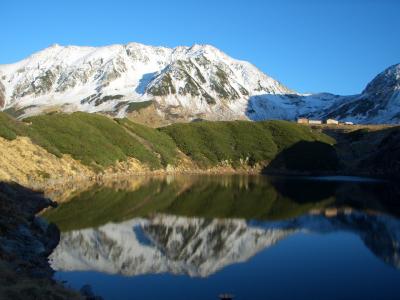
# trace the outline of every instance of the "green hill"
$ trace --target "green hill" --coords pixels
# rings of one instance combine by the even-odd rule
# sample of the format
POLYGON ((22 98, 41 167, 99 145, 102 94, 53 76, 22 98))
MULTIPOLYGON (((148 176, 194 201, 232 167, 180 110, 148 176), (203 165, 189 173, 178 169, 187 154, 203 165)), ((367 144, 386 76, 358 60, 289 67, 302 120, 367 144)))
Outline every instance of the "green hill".
POLYGON ((292 146, 301 141, 319 141, 330 145, 334 144, 334 140, 326 135, 312 131, 310 127, 284 121, 267 121, 259 122, 237 121, 225 122, 201 122, 181 124, 176 124, 161 128, 160 131, 165 133, 172 137, 179 149, 195 161, 202 167, 214 166, 223 161, 229 161, 235 166, 244 161, 251 166, 261 162, 273 160, 280 151, 292 146))
POLYGON ((249 122, 245 121, 213 122, 197 122, 181 124, 176 124, 157 129, 134 123, 126 119, 113 119, 102 115, 78 112, 70 114, 55 113, 27 118, 22 122, 0 112, 0 136, 10 140, 14 139, 18 136, 28 136, 34 142, 57 156, 67 154, 96 170, 100 170, 131 157, 135 158, 153 169, 159 169, 171 165, 179 165, 180 152, 186 154, 199 168, 206 168, 228 163, 234 167, 246 165, 253 166, 258 163, 265 163, 273 160, 281 151, 290 147, 301 141, 317 141, 331 145, 336 141, 321 133, 317 133, 308 127, 284 121, 249 122))
POLYGON ((399 137, 400 127, 381 128, 371 129, 367 128, 347 131, 325 131, 335 138, 322 133, 320 129, 285 121, 264 121, 260 122, 238 121, 231 121, 179 123, 159 128, 153 128, 138 124, 126 119, 114 119, 102 115, 78 112, 70 114, 56 113, 32 117, 19 121, 7 114, 0 112, 0 136, 8 140, 13 140, 20 136, 29 137, 33 143, 40 146, 58 157, 67 154, 98 172, 130 157, 136 159, 151 169, 164 169, 169 165, 177 167, 182 163, 183 154, 192 161, 191 168, 202 169, 228 165, 237 168, 258 166, 269 172, 284 172, 288 171, 303 172, 333 172, 345 174, 361 174, 365 175, 399 177, 399 137))

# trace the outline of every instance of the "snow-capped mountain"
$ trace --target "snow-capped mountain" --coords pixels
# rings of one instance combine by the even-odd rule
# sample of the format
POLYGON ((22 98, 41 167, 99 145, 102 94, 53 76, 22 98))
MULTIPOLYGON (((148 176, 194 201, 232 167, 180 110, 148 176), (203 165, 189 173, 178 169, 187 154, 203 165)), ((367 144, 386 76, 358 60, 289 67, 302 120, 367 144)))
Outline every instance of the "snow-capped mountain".
POLYGON ((311 115, 324 118, 334 118, 347 121, 352 121, 356 123, 386 123, 391 124, 400 122, 400 64, 396 64, 388 68, 379 74, 369 83, 361 94, 352 96, 343 97, 338 101, 325 109, 311 113, 311 115))
POLYGON ((375 255, 396 268, 400 268, 400 222, 393 217, 382 215, 370 215, 360 212, 353 212, 328 218, 321 214, 305 215, 297 218, 272 222, 259 222, 240 219, 218 219, 190 218, 167 215, 157 215, 149 219, 133 219, 119 224, 109 223, 100 227, 72 231, 62 233, 60 243, 51 256, 51 264, 54 269, 60 271, 94 271, 131 276, 143 274, 170 273, 206 277, 229 265, 247 260, 261 251, 270 247, 294 233, 326 233, 340 231, 348 231, 358 235, 375 255))
POLYGON ((0 109, 8 111, 22 118, 28 116, 56 110, 70 112, 75 111, 100 112, 119 117, 136 115, 140 110, 146 110, 146 117, 158 117, 168 123, 179 120, 188 121, 199 118, 213 120, 248 119, 252 120, 275 119, 285 119, 292 120, 301 115, 307 115, 321 117, 331 117, 365 123, 378 122, 396 122, 400 118, 399 77, 399 65, 390 68, 381 74, 370 83, 362 94, 350 97, 333 95, 328 93, 314 94, 300 94, 288 88, 262 72, 250 63, 234 59, 210 45, 197 45, 172 48, 148 46, 136 43, 131 43, 124 45, 114 45, 102 47, 86 47, 54 45, 19 62, 8 65, 0 65, 0 109))
POLYGON ((12 108, 25 115, 36 114, 53 109, 68 111, 107 112, 119 116, 124 116, 135 108, 137 103, 153 101, 157 112, 162 116, 171 116, 178 115, 188 119, 199 117, 211 119, 229 119, 246 118, 246 114, 249 97, 266 94, 277 95, 290 94, 294 93, 247 62, 235 60, 210 45, 196 45, 189 47, 168 48, 147 46, 135 43, 125 45, 115 45, 99 48, 70 46, 66 47, 55 45, 14 64, 0 66, 0 78, 5 91, 0 91, 0 103, 3 108, 12 108))
POLYGON ((0 82, 0 107, 4 107, 5 103, 5 88, 1 81, 0 82))

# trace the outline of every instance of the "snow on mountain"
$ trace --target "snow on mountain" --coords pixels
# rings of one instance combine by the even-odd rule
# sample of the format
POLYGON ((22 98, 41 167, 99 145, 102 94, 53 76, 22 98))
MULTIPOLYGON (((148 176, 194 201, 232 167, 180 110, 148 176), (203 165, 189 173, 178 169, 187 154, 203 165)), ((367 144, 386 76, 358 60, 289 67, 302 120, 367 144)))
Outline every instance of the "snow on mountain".
POLYGON ((351 121, 355 123, 377 123, 375 124, 386 123, 391 124, 400 122, 400 64, 396 64, 388 68, 379 74, 369 83, 361 94, 352 96, 342 97, 341 101, 335 103, 325 109, 311 113, 312 115, 324 118, 334 118, 346 121, 351 121))
POLYGON ((0 107, 3 107, 5 104, 5 88, 1 81, 0 82, 0 107))
POLYGON ((294 120, 300 116, 309 115, 320 111, 327 107, 341 103, 346 99, 345 97, 327 93, 321 93, 317 94, 296 94, 274 95, 258 95, 250 97, 248 107, 247 116, 252 120, 261 121, 259 120, 273 119, 294 120))
POLYGON ((400 121, 399 65, 392 66, 376 77, 359 96, 339 96, 326 93, 318 94, 298 94, 262 72, 250 63, 234 59, 210 45, 197 45, 172 48, 148 46, 136 43, 130 43, 125 45, 114 45, 102 47, 86 47, 54 45, 19 62, 8 65, 0 65, 0 109, 7 110, 22 118, 28 116, 56 110, 69 111, 101 112, 120 117, 131 115, 141 109, 150 107, 153 114, 169 123, 179 120, 188 121, 199 118, 213 120, 250 119, 250 120, 283 119, 292 120, 299 116, 305 115, 324 118, 330 117, 363 123, 392 123, 400 121))
POLYGON ((115 45, 97 48, 55 45, 14 64, 0 66, 0 79, 5 88, 2 107, 22 111, 23 116, 35 114, 54 108, 67 111, 107 112, 119 116, 124 116, 132 109, 131 103, 153 100, 156 105, 157 111, 161 116, 178 114, 187 118, 203 117, 211 119, 230 119, 245 118, 249 97, 256 95, 281 95, 294 93, 247 62, 235 60, 210 45, 196 45, 189 47, 168 48, 147 46, 135 43, 124 45, 115 45))

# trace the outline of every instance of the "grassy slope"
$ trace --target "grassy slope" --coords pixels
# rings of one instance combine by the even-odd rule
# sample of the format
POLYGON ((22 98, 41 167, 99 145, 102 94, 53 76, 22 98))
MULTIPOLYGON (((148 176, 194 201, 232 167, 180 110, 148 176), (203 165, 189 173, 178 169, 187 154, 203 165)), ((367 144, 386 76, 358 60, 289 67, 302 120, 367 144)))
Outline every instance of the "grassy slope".
MULTIPOLYGON (((365 126, 367 127, 345 133, 333 133, 337 135, 338 144, 336 148, 343 163, 351 173, 354 170, 368 174, 381 175, 389 177, 400 178, 400 126, 365 126)), ((330 135, 333 132, 328 132, 330 135)))
POLYGON ((332 144, 334 140, 323 134, 312 131, 309 127, 283 121, 250 122, 242 121, 220 122, 201 122, 171 125, 160 129, 156 129, 137 124, 125 119, 114 120, 100 115, 77 112, 72 114, 51 114, 32 117, 20 122, 13 119, 4 113, 0 113, 0 136, 13 140, 17 136, 28 136, 36 143, 55 155, 69 154, 74 158, 89 166, 99 169, 112 165, 117 161, 124 161, 129 157, 133 157, 153 168, 159 168, 168 164, 177 165, 178 149, 187 155, 202 168, 215 166, 224 161, 229 161, 233 166, 238 166, 244 162, 249 165, 253 165, 257 163, 273 160, 279 152, 301 141, 319 141, 332 144))
POLYGON ((32 123, 30 127, 48 142, 50 146, 44 147, 49 151, 55 154, 61 153, 70 154, 76 159, 87 165, 101 167, 110 166, 116 162, 125 160, 129 157, 134 157, 141 161, 150 165, 151 167, 156 168, 160 166, 158 159, 155 154, 145 148, 143 144, 128 134, 124 129, 111 119, 106 117, 94 114, 78 113, 68 114, 56 114, 37 116, 25 120, 32 123))
POLYGON ((250 122, 244 121, 234 121, 230 122, 201 122, 185 124, 175 124, 159 129, 171 136, 180 150, 204 167, 215 165, 222 161, 227 160, 236 165, 247 158, 250 165, 260 162, 272 160, 276 156, 278 152, 300 141, 319 141, 333 144, 334 140, 325 135, 311 131, 310 127, 302 126, 290 122, 280 121, 250 122))
POLYGON ((127 119, 118 119, 117 122, 128 130, 142 139, 146 141, 147 145, 155 152, 160 155, 161 162, 163 166, 170 164, 175 164, 177 161, 177 149, 176 145, 170 136, 153 128, 132 122, 127 119))
POLYGON ((276 147, 269 132, 263 130, 257 126, 251 125, 249 122, 201 122, 186 124, 175 124, 159 129, 171 136, 179 148, 202 167, 213 166, 224 160, 230 160, 235 164, 242 158, 250 157, 251 162, 260 160, 266 157, 272 157, 276 151, 276 147))
POLYGON ((36 139, 36 143, 37 141, 38 143, 40 138, 37 133, 34 132, 26 123, 19 121, 18 121, 6 113, 0 112, 0 136, 4 138, 9 140, 13 140, 17 138, 17 136, 28 136, 36 139))
POLYGON ((147 164, 153 168, 157 168, 161 167, 160 160, 154 152, 149 150, 139 141, 133 137, 122 127, 112 119, 102 116, 94 114, 81 113, 65 114, 52 114, 33 117, 26 119, 22 122, 16 121, 4 113, 0 113, 0 136, 10 140, 14 139, 18 136, 27 136, 51 153, 60 156, 63 154, 69 154, 74 158, 81 161, 85 164, 100 169, 111 165, 118 161, 122 161, 130 157, 136 158, 140 161, 147 164))
MULTIPOLYGON (((30 126, 23 122, 15 120, 14 118, 5 113, 0 112, 0 137, 2 137, 9 140, 13 140, 17 138, 17 136, 26 136, 30 137, 33 142, 45 148, 50 152, 54 153, 57 149, 51 149, 51 144, 30 126)), ((61 153, 55 152, 59 155, 61 153)))
POLYGON ((8 115, 4 113, 0 112, 0 136, 6 139, 11 140, 15 139, 20 132, 22 133, 21 130, 24 126, 20 124, 21 123, 14 120, 8 115))

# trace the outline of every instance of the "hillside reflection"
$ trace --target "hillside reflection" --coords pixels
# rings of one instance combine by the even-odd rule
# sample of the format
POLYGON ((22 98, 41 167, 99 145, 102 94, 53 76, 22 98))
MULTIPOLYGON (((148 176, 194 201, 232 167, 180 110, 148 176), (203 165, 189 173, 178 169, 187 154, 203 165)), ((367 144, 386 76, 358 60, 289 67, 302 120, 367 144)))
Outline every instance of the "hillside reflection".
POLYGON ((259 252, 296 233, 325 233, 344 231, 358 235, 371 252, 390 265, 400 269, 400 223, 398 219, 397 190, 390 183, 320 180, 300 180, 292 178, 271 178, 260 176, 180 176, 153 178, 142 177, 131 180, 99 184, 75 190, 72 197, 55 209, 46 212, 44 216, 49 220, 56 223, 62 230, 61 241, 51 258, 53 267, 57 270, 69 271, 76 270, 89 270, 115 274, 130 275, 164 273, 183 274, 194 276, 206 277, 231 264, 245 261, 259 252))

